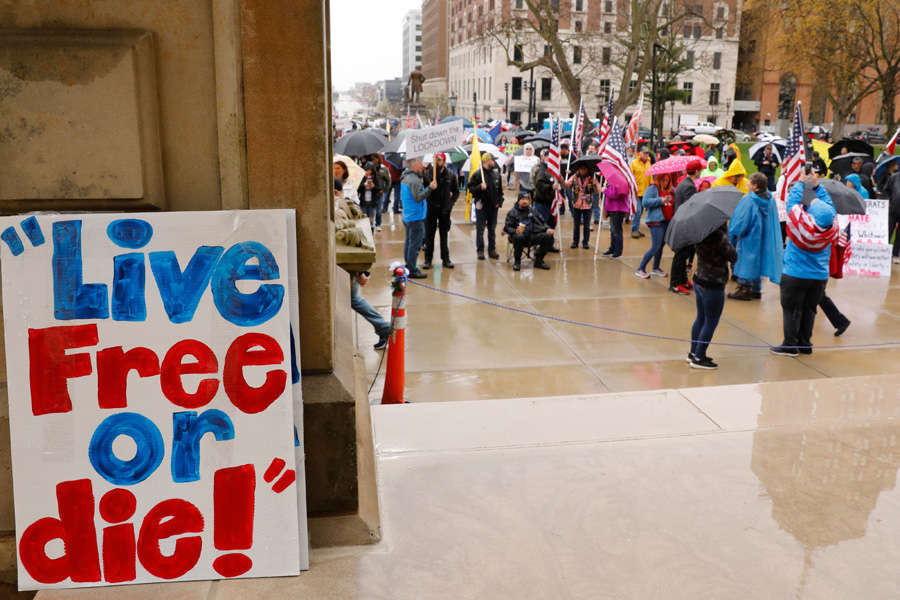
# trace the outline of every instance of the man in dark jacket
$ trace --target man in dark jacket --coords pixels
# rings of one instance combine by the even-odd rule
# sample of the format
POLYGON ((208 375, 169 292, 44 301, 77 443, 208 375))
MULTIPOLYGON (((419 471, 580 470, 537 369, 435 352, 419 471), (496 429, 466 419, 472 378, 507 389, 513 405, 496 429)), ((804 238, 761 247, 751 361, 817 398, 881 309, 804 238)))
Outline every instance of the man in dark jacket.
POLYGON ((555 195, 554 178, 549 171, 546 162, 548 155, 548 150, 542 150, 540 156, 540 161, 533 171, 532 181, 534 193, 533 204, 534 208, 540 213, 545 223, 552 227, 555 226, 555 220, 551 213, 552 205, 555 195))
POLYGON ((767 186, 769 191, 776 191, 776 182, 775 173, 779 163, 778 157, 774 152, 774 148, 772 144, 767 144, 762 153, 758 153, 754 159, 758 171, 767 177, 767 186))
POLYGON ((900 263, 900 171, 897 171, 889 177, 882 192, 889 201, 889 227, 888 236, 895 235, 892 250, 893 263, 900 263))
POLYGON ((534 268, 549 270, 549 266, 544 263, 543 258, 553 245, 554 230, 548 227, 539 213, 532 207, 530 195, 526 192, 520 192, 518 200, 506 217, 504 229, 514 247, 514 261, 513 270, 519 271, 521 267, 521 257, 525 247, 536 246, 534 268))
POLYGON ((861 184, 869 193, 869 198, 875 198, 874 188, 871 176, 874 167, 874 163, 865 164, 862 157, 857 156, 852 159, 851 165, 852 173, 859 175, 861 184))
POLYGON ((503 193, 502 178, 493 157, 485 151, 481 159, 481 168, 472 175, 469 181, 468 187, 475 201, 476 215, 476 248, 479 261, 484 259, 484 233, 487 228, 488 248, 488 255, 493 259, 498 259, 499 255, 496 251, 496 229, 498 212, 503 202, 503 193))
MULTIPOLYGON (((687 273, 688 264, 692 262, 694 257, 694 246, 687 246, 675 252, 670 273, 670 291, 687 296, 690 292, 687 273)), ((690 200, 697 190, 695 182, 703 168, 702 164, 697 158, 689 162, 687 166, 687 175, 679 184, 674 193, 674 210, 676 214, 678 209, 690 200)))
POLYGON ((434 155, 435 167, 425 171, 425 187, 429 186, 432 181, 437 181, 437 187, 428 198, 428 202, 425 226, 424 269, 431 269, 434 252, 434 242, 435 232, 439 230, 441 259, 444 268, 455 268, 449 257, 448 234, 451 224, 451 211, 459 195, 459 190, 456 176, 446 167, 446 156, 442 152, 434 155))

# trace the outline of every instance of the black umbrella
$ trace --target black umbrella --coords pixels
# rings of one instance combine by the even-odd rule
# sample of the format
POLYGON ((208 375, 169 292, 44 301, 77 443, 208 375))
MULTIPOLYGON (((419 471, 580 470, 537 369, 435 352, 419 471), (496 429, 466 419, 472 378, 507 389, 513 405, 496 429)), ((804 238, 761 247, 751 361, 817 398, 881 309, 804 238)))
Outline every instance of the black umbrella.
POLYGON ((830 159, 834 159, 840 155, 843 148, 847 148, 848 152, 865 154, 874 159, 874 148, 865 141, 856 139, 843 138, 829 147, 828 154, 830 159))
POLYGON ((363 156, 373 154, 380 152, 385 145, 386 140, 382 137, 375 133, 367 130, 360 130, 349 133, 336 142, 333 149, 334 153, 343 154, 349 156, 363 156))
MULTIPOLYGON (((854 189, 849 187, 845 184, 835 180, 827 179, 819 179, 818 182, 829 194, 836 211, 839 214, 866 214, 866 204, 864 198, 854 189)), ((804 204, 808 205, 816 197, 813 189, 807 184, 804 190, 803 199, 804 204)))
MULTIPOLYGON (((540 151, 550 146, 550 142, 546 140, 541 139, 537 139, 533 141, 527 143, 531 144, 534 149, 536 154, 539 154, 540 151)), ((517 155, 524 155, 524 144, 514 153, 517 155)))
POLYGON ((587 167, 591 173, 597 171, 597 165, 603 160, 599 155, 593 154, 595 155, 584 155, 571 162, 569 169, 571 172, 575 172, 581 167, 587 167))
POLYGON ((829 167, 831 172, 844 176, 852 171, 852 160, 857 157, 862 158, 864 164, 870 162, 874 162, 871 156, 863 153, 849 152, 849 153, 839 155, 832 159, 829 167))
POLYGON ((666 235, 666 242, 674 250, 699 243, 730 219, 741 199, 745 194, 733 186, 718 186, 693 195, 687 202, 680 207, 669 224, 666 235))
POLYGON ((533 134, 525 137, 520 140, 521 143, 525 143, 532 142, 538 140, 544 140, 549 141, 551 137, 550 129, 545 129, 537 134, 533 134))

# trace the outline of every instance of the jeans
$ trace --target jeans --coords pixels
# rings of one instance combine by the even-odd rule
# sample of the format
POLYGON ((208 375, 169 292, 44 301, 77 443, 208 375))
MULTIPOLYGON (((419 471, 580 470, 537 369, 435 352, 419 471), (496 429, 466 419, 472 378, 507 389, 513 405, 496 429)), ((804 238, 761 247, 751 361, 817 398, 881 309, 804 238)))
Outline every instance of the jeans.
POLYGON ((424 246, 425 262, 431 263, 434 255, 434 241, 435 233, 439 231, 440 249, 441 260, 445 262, 450 260, 448 241, 448 235, 451 224, 451 215, 450 211, 442 211, 440 207, 435 207, 430 204, 427 208, 427 213, 425 223, 425 241, 424 246))
POLYGON ((579 243, 579 235, 583 229, 583 246, 588 248, 589 244, 591 221, 591 209, 581 209, 573 208, 574 225, 573 230, 573 246, 577 246, 579 243))
POLYGON ((824 292, 818 305, 823 311, 831 324, 835 329, 839 329, 848 325, 849 325, 850 321, 836 306, 834 303, 824 292))
POLYGON ((670 270, 670 288, 681 286, 688 282, 687 269, 688 263, 692 261, 694 257, 694 246, 687 246, 676 251, 672 263, 670 270))
POLYGON ((544 232, 534 235, 515 234, 510 236, 510 240, 514 247, 514 260, 515 264, 520 264, 523 251, 526 247, 533 246, 537 247, 534 258, 536 263, 542 262, 543 258, 546 254, 552 248, 554 239, 549 233, 544 232))
POLYGON ((888 236, 889 240, 892 234, 894 238, 892 250, 892 256, 896 257, 900 256, 900 228, 900 216, 891 212, 889 215, 889 227, 888 236))
POLYGON ((424 220, 419 220, 405 223, 405 231, 404 256, 406 267, 410 273, 414 273, 418 271, 417 258, 425 236, 425 224, 424 220))
POLYGON ((653 269, 659 269, 663 250, 666 230, 668 225, 668 221, 664 221, 659 224, 649 226, 651 237, 651 246, 642 258, 639 268, 643 272, 651 258, 653 258, 653 269))
POLYGON ((717 290, 705 288, 695 283, 694 288, 696 303, 697 315, 691 331, 692 342, 690 352, 699 359, 705 357, 708 346, 712 338, 723 311, 725 300, 725 289, 717 290))
POLYGON ((377 335, 381 338, 387 337, 391 331, 391 327, 389 323, 383 319, 381 315, 371 306, 369 302, 362 297, 359 292, 360 287, 358 283, 355 279, 352 279, 351 298, 351 305, 352 309, 365 318, 373 327, 377 335))
POLYGON ((360 204, 360 208, 368 218, 370 222, 370 226, 374 229, 376 220, 376 214, 380 216, 380 211, 377 210, 377 202, 366 203, 364 202, 360 204))
POLYGON ((380 227, 382 223, 382 213, 386 211, 386 205, 389 201, 389 196, 388 192, 384 192, 379 198, 377 209, 375 212, 375 226, 380 227))
POLYGON ((593 197, 592 204, 593 218, 595 222, 600 221, 601 211, 601 204, 599 194, 594 194, 593 197))
POLYGON ((498 213, 498 207, 494 206, 480 209, 476 209, 476 249, 479 254, 484 254, 484 232, 487 228, 488 253, 496 253, 496 229, 498 213))
POLYGON ((641 217, 643 212, 642 197, 638 195, 636 202, 636 209, 632 219, 631 231, 634 233, 638 232, 640 224, 641 217))
POLYGON ((781 281, 781 303, 783 311, 783 325, 784 339, 781 346, 794 347, 812 347, 811 339, 817 307, 824 293, 827 280, 821 280, 798 278, 784 274, 781 281))
POLYGON ((402 212, 401 197, 401 182, 394 182, 391 187, 391 191, 385 194, 383 212, 387 212, 390 205, 390 194, 393 193, 394 204, 393 205, 393 212, 396 214, 402 212))
POLYGON ((761 292, 761 278, 753 279, 748 279, 738 278, 736 282, 740 285, 750 287, 752 292, 759 293, 761 292))
POLYGON ((624 221, 627 213, 620 211, 608 211, 610 226, 610 244, 609 251, 613 257, 621 256, 623 252, 623 231, 624 221))

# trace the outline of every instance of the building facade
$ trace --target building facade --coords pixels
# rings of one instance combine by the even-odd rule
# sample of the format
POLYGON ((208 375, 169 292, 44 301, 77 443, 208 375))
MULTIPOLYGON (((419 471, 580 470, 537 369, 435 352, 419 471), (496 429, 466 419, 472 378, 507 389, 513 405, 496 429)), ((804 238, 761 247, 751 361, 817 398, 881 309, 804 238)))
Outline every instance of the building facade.
MULTIPOLYGON (((795 104, 801 101, 807 125, 821 125, 831 132, 834 119, 833 106, 827 101, 825 89, 818 85, 811 73, 785 68, 784 49, 781 43, 784 21, 774 13, 778 6, 763 1, 753 0, 747 3, 746 16, 742 23, 735 103, 735 126, 748 131, 763 130, 785 136, 789 130, 795 104)), ((871 128, 884 129, 884 120, 881 116, 881 95, 876 93, 862 100, 854 113, 849 116, 844 126, 844 134, 871 128)))
MULTIPOLYGON (((538 120, 557 114, 567 116, 574 111, 559 82, 548 68, 542 67, 523 72, 507 64, 507 51, 492 32, 500 31, 515 19, 530 19, 524 0, 449 0, 449 90, 457 99, 457 114, 472 116, 476 108, 480 119, 503 118, 508 101, 508 121, 526 122, 530 93, 534 96, 532 118, 538 120)), ((704 0, 700 4, 690 3, 694 16, 677 22, 669 36, 693 62, 693 68, 677 76, 677 87, 688 92, 686 100, 667 104, 663 124, 664 130, 676 129, 683 115, 727 126, 731 124, 740 27, 742 0, 704 0)), ((581 95, 590 116, 601 116, 611 93, 616 93, 623 77, 618 65, 625 54, 616 37, 630 30, 628 13, 630 2, 622 0, 559 0, 558 32, 567 52, 566 57, 581 82, 581 95)), ((527 25, 520 28, 510 48, 510 56, 528 61, 547 51, 543 41, 527 25)), ((646 101, 641 124, 650 126, 649 94, 645 94, 646 101)), ((664 3, 664 10, 677 10, 664 3)), ((645 83, 649 89, 649 74, 645 83)))
POLYGON ((403 19, 402 34, 402 64, 403 68, 402 77, 404 84, 413 70, 422 70, 422 11, 418 9, 414 9, 407 12, 403 19))
POLYGON ((422 7, 422 71, 426 79, 422 96, 429 98, 441 98, 446 96, 448 91, 448 63, 449 59, 448 30, 448 0, 423 0, 422 7))
POLYGON ((385 101, 391 104, 396 104, 401 102, 403 98, 403 91, 404 81, 399 77, 392 79, 379 81, 376 85, 375 104, 385 101))

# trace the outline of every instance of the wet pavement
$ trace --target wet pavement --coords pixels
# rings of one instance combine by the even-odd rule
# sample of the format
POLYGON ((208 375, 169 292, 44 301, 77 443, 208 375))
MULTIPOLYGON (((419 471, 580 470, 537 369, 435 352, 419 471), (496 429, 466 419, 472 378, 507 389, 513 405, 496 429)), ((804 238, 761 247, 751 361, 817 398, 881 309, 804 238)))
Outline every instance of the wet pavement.
MULTIPOLYGON (((811 357, 789 358, 773 356, 765 349, 713 345, 708 353, 719 363, 718 371, 697 371, 685 365, 688 344, 608 332, 581 326, 546 320, 409 285, 406 367, 406 398, 412 402, 485 399, 660 389, 807 379, 900 372, 900 346, 872 349, 818 348, 811 357)), ((695 298, 668 292, 668 279, 639 280, 632 275, 649 243, 649 237, 636 240, 626 235, 624 256, 614 260, 602 258, 590 250, 569 250, 573 222, 568 214, 563 218, 563 252, 547 256, 551 271, 534 271, 527 260, 517 273, 506 260, 506 237, 498 237, 499 260, 477 261, 474 243, 474 225, 463 224, 462 200, 458 201, 449 238, 453 270, 441 268, 438 259, 425 284, 510 307, 598 325, 670 337, 688 338, 695 314, 695 298)), ((845 346, 900 341, 900 264, 891 280, 850 278, 830 281, 827 291, 853 324, 839 339, 821 311, 817 318, 813 342, 819 346, 845 346)), ((777 286, 766 282, 761 302, 727 301, 714 341, 754 345, 779 344, 782 322, 777 286)), ((378 261, 363 294, 388 319, 390 312, 389 264, 402 256, 404 230, 398 215, 389 215, 382 231, 376 234, 378 261)), ((378 337, 361 317, 356 318, 358 345, 370 377, 374 377, 381 355, 371 349, 378 337)), ((609 244, 609 230, 600 231, 601 253, 609 244)), ((502 222, 513 198, 509 191, 498 221, 502 222)), ((662 267, 668 272, 672 254, 667 248, 662 267)), ((380 400, 381 376, 370 397, 380 400)))

